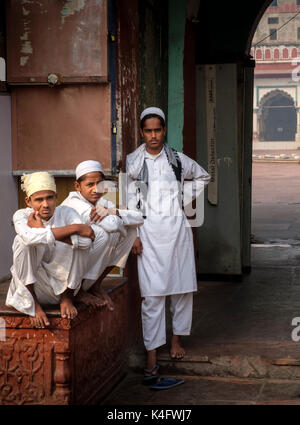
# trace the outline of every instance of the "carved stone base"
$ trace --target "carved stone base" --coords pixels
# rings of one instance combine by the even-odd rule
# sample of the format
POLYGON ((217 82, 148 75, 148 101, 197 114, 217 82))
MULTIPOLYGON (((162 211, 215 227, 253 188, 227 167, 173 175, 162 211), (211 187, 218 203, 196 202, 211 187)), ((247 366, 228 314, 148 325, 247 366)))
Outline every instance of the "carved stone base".
POLYGON ((5 331, 0 339, 0 404, 12 405, 49 404, 63 405, 78 404, 93 404, 101 401, 122 376, 130 345, 139 333, 139 307, 137 287, 131 282, 128 286, 127 279, 106 279, 105 284, 112 287, 110 295, 115 304, 115 308, 112 312, 106 308, 99 308, 96 312, 92 312, 80 305, 78 306, 79 314, 74 320, 60 318, 59 309, 45 308, 51 325, 46 329, 33 329, 28 317, 17 312, 13 309, 4 306, 4 299, 0 304, 0 315, 1 323, 5 323, 5 331))

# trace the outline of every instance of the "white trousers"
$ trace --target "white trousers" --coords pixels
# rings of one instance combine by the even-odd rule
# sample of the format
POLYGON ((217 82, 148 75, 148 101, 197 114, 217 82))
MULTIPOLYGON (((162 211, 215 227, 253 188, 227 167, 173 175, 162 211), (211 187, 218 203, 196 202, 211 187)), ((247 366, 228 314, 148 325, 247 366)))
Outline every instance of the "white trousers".
POLYGON ((127 234, 124 238, 119 232, 108 233, 100 227, 93 227, 95 234, 95 239, 89 253, 89 259, 87 271, 84 276, 84 280, 82 286, 83 290, 88 290, 102 274, 107 267, 114 266, 124 268, 133 244, 137 236, 136 228, 132 227, 127 227, 127 234))
POLYGON ((30 284, 34 284, 34 290, 38 300, 42 304, 59 304, 61 295, 67 288, 74 290, 74 295, 78 292, 81 286, 82 279, 87 267, 89 250, 87 249, 73 249, 70 245, 57 241, 54 247, 50 248, 47 245, 41 244, 35 246, 25 245, 21 237, 17 235, 14 240, 13 247, 13 265, 11 269, 12 277, 7 296, 6 304, 15 308, 25 314, 35 316, 35 309, 34 300, 30 292, 26 286, 30 284))
MULTIPOLYGON (((155 296, 151 297, 145 297, 142 301, 142 323, 144 343, 147 351, 155 349, 166 343, 165 306, 166 296, 155 296)), ((191 330, 192 320, 193 298, 193 292, 189 293, 170 295, 170 309, 172 320, 173 335, 189 335, 191 330)))

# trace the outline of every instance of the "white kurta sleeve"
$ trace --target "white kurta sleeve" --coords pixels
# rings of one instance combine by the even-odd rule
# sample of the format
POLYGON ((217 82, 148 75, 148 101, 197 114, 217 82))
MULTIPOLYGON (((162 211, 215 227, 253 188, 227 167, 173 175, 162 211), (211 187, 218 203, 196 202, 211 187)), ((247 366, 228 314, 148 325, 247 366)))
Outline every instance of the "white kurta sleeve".
MULTIPOLYGON (((65 224, 63 225, 80 224, 85 224, 80 216, 74 209, 67 206, 62 206, 58 208, 60 208, 62 212, 65 224)), ((79 248, 80 249, 88 249, 90 248, 92 244, 92 240, 89 238, 80 236, 76 234, 72 235, 71 236, 72 245, 73 249, 79 248)))
POLYGON ((128 209, 128 210, 137 211, 137 202, 138 204, 137 193, 136 184, 135 180, 134 180, 127 175, 126 194, 126 205, 128 209))
POLYGON ((50 226, 46 226, 45 228, 32 228, 27 224, 29 215, 34 211, 29 208, 25 209, 21 209, 16 212, 13 217, 13 221, 16 233, 21 237, 25 245, 31 245, 33 246, 41 244, 48 245, 54 245, 55 239, 50 226))
POLYGON ((184 186, 184 206, 188 205, 191 201, 191 200, 196 198, 202 193, 204 189, 208 184, 210 180, 210 176, 197 162, 183 154, 179 153, 182 162, 183 174, 183 179, 191 181, 185 181, 184 186))
POLYGON ((196 161, 181 153, 179 153, 182 163, 183 171, 183 175, 184 179, 192 179, 195 181, 203 181, 206 186, 209 182, 211 177, 210 176, 196 161))
POLYGON ((129 226, 138 227, 144 224, 144 220, 141 213, 133 210, 119 209, 119 213, 122 219, 125 226, 129 226))

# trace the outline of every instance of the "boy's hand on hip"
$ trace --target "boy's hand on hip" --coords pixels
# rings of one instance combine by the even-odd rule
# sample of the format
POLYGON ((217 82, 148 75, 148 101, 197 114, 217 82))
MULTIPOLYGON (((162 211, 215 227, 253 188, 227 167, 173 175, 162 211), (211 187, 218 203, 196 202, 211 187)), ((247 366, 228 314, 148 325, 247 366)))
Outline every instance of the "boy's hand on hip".
POLYGON ((138 255, 142 254, 143 250, 143 248, 141 240, 138 236, 133 244, 132 249, 132 253, 138 255))

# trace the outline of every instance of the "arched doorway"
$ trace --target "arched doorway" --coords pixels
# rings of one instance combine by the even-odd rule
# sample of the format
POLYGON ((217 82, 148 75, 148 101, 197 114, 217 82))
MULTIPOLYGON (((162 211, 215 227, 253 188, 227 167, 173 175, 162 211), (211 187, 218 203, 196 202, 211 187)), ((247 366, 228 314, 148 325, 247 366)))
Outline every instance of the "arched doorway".
POLYGON ((294 100, 288 93, 277 89, 270 92, 263 97, 260 102, 259 111, 260 118, 259 139, 266 141, 295 141, 295 137, 297 126, 297 115, 294 100))

